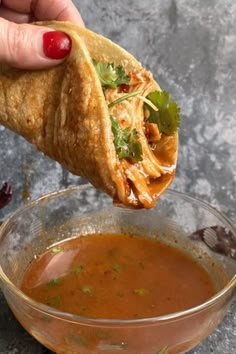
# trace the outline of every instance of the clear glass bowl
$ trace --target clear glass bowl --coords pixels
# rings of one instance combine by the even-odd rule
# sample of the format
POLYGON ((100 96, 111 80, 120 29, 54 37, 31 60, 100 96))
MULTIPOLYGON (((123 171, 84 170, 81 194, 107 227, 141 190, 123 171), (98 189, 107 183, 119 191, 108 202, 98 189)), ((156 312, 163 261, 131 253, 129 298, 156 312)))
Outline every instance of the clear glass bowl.
POLYGON ((131 354, 155 354, 163 349, 163 353, 183 353, 191 349, 206 337, 220 323, 228 309, 236 292, 236 262, 233 258, 212 251, 202 240, 195 237, 190 237, 196 230, 217 225, 227 229, 232 237, 236 237, 236 232, 231 222, 219 212, 207 204, 184 194, 168 190, 160 199, 153 210, 131 210, 114 207, 110 198, 88 185, 85 185, 50 194, 30 203, 17 211, 0 227, 0 284, 9 305, 18 320, 31 335, 48 348, 57 353, 106 354, 118 353, 131 354), (180 312, 158 317, 133 320, 121 320, 93 319, 62 312, 32 300, 22 293, 19 289, 26 267, 36 254, 43 252, 48 246, 67 238, 99 232, 128 232, 126 231, 158 239, 192 254, 210 274, 217 290, 217 294, 206 302, 196 307, 180 312))

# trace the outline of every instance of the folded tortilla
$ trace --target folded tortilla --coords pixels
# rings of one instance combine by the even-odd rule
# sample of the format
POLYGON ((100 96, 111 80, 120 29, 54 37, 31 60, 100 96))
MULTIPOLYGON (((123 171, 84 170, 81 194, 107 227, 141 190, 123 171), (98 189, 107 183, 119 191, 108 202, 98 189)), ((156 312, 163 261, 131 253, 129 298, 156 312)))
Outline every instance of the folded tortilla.
POLYGON ((125 50, 102 36, 68 22, 53 22, 37 23, 66 33, 72 38, 72 50, 67 59, 60 65, 51 69, 30 71, 15 69, 2 64, 0 68, 0 123, 11 130, 22 136, 37 147, 37 149, 58 162, 74 174, 86 177, 95 187, 108 193, 113 199, 116 204, 134 208, 150 208, 154 206, 156 201, 173 180, 176 166, 178 139, 178 134, 169 135, 161 134, 155 143, 149 141, 145 132, 144 101, 137 97, 132 97, 110 108, 107 105, 123 94, 116 89, 109 89, 104 92, 93 62, 112 63, 116 66, 122 66, 133 82, 132 89, 140 92, 143 97, 156 90, 160 90, 151 73, 145 70, 137 60, 125 50), (111 124, 111 115, 115 117, 120 124, 124 122, 137 132, 138 139, 142 147, 142 161, 136 161, 126 158, 120 159, 114 145, 114 137, 111 124))

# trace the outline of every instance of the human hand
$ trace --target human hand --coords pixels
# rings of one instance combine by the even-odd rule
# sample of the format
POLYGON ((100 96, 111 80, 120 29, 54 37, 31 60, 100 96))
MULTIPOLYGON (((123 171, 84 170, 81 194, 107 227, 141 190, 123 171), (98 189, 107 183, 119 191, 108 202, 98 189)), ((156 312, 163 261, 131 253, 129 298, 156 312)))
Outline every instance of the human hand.
POLYGON ((30 22, 40 20, 53 20, 70 21, 76 23, 81 26, 85 26, 77 9, 70 0, 56 0, 52 1, 48 0, 0 0, 0 63, 3 62, 18 68, 31 69, 41 69, 50 67, 58 64, 69 54, 71 47, 71 40, 68 35, 62 32, 54 31, 50 28, 32 25, 30 22))

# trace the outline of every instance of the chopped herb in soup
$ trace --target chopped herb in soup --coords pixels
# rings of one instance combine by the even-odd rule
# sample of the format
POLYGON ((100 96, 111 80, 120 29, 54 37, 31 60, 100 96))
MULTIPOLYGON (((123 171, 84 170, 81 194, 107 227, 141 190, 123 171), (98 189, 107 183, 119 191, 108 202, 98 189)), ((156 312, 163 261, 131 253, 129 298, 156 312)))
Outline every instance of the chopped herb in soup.
POLYGON ((22 285, 22 289, 27 295, 40 302, 66 312, 96 318, 131 319, 162 315, 184 310, 200 304, 214 295, 215 291, 211 280, 207 272, 193 259, 183 252, 153 239, 133 235, 117 234, 97 234, 69 240, 54 246, 32 261, 25 274, 22 285))

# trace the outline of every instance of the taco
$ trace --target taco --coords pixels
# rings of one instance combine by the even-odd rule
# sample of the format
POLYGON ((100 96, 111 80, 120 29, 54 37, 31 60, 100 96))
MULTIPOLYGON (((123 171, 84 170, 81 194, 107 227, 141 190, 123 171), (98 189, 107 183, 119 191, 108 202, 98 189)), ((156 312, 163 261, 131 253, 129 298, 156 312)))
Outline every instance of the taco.
POLYGON ((110 195, 116 204, 134 208, 151 208, 173 179, 175 174, 178 145, 179 107, 172 101, 168 92, 162 91, 149 71, 145 70, 135 58, 122 48, 100 35, 71 23, 51 21, 37 23, 67 33, 72 38, 72 50, 67 59, 60 65, 51 69, 30 71, 16 69, 1 65, 0 70, 0 123, 25 138, 39 150, 62 165, 74 174, 86 177, 95 187, 104 191, 110 195))

